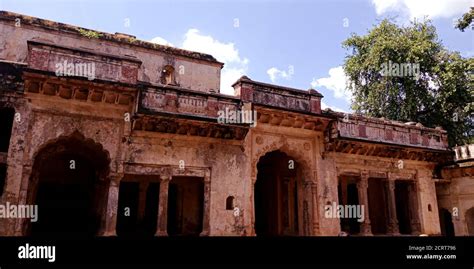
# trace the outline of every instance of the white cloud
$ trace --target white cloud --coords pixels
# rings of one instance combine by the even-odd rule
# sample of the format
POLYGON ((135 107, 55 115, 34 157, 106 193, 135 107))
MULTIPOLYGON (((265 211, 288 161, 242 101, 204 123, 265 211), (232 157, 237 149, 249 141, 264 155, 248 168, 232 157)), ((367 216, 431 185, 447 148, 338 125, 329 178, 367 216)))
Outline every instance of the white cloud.
POLYGON ((241 58, 238 50, 233 43, 224 43, 219 41, 208 35, 201 34, 198 29, 189 29, 185 35, 182 47, 183 49, 190 50, 213 55, 217 60, 224 63, 224 67, 221 72, 221 93, 228 94, 233 94, 233 89, 231 85, 247 72, 249 59, 245 58, 241 58))
MULTIPOLYGON (((273 67, 267 70, 267 74, 269 75, 270 79, 273 83, 276 83, 277 79, 281 78, 286 79, 291 79, 292 75, 291 69, 287 72, 287 71, 280 70, 275 67, 273 67)), ((291 65, 290 67, 291 68, 291 65)))
POLYGON ((328 106, 325 102, 321 101, 321 109, 323 110, 327 108, 328 108, 334 111, 341 112, 348 112, 346 111, 345 110, 338 107, 332 106, 328 106))
POLYGON ((330 69, 329 72, 329 77, 320 78, 315 80, 314 78, 310 85, 314 88, 320 87, 324 87, 334 93, 334 97, 344 99, 347 103, 351 103, 352 95, 348 88, 346 91, 346 86, 348 82, 348 79, 345 74, 342 66, 338 66, 330 69))
POLYGON ((372 0, 372 4, 375 5, 377 15, 380 15, 390 10, 399 10, 400 6, 399 3, 400 0, 372 0))
POLYGON ((236 67, 230 68, 228 67, 224 67, 221 72, 221 81, 220 85, 221 93, 230 95, 234 95, 234 90, 232 86, 233 82, 234 83, 241 77, 247 73, 247 66, 243 66, 245 67, 236 67))
POLYGON ((150 40, 151 43, 154 43, 167 46, 174 46, 174 45, 163 38, 158 36, 159 37, 156 37, 150 40))
POLYGON ((211 36, 201 34, 198 29, 189 29, 185 35, 185 39, 182 48, 184 49, 191 50, 199 52, 211 54, 215 57, 220 61, 225 62, 237 62, 241 61, 238 51, 235 47, 233 43, 222 43, 215 39, 211 36))
POLYGON ((439 18, 450 18, 454 16, 458 16, 469 11, 470 6, 472 6, 472 0, 397 0, 372 0, 372 3, 375 7, 377 15, 381 15, 387 12, 400 12, 402 16, 408 19, 421 18, 427 15, 430 19, 439 18))

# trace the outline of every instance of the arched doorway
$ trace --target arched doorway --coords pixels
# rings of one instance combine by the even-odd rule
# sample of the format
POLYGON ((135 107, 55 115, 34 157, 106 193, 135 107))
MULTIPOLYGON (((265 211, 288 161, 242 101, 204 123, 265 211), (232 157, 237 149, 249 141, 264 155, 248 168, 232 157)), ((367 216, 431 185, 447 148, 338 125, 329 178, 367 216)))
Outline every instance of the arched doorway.
POLYGON ((474 236, 474 207, 473 207, 468 210, 467 211, 465 217, 468 230, 468 235, 473 236, 474 236))
POLYGON ((36 155, 29 187, 29 203, 38 205, 38 222, 31 222, 28 228, 28 233, 33 236, 93 236, 98 234, 104 213, 109 182, 105 179, 108 173, 109 159, 108 155, 100 145, 89 139, 87 141, 80 133, 75 133, 70 136, 60 138, 41 149, 36 155))
POLYGON ((255 209, 255 229, 257 236, 267 236, 296 235, 300 234, 299 222, 301 214, 299 196, 301 192, 299 167, 295 160, 291 158, 281 151, 273 151, 260 158, 257 166, 258 172, 255 187, 254 201, 255 209))
POLYGON ((439 211, 440 224, 441 230, 441 234, 444 236, 453 236, 455 235, 453 222, 452 221, 452 216, 448 209, 442 208, 440 208, 439 211))

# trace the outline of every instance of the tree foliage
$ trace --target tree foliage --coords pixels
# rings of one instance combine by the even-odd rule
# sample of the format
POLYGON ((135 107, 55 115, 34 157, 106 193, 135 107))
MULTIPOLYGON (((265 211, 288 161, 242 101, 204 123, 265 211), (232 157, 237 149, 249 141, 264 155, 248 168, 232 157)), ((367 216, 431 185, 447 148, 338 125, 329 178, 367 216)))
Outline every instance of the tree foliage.
POLYGON ((343 46, 350 51, 346 58, 344 65, 344 70, 350 81, 348 88, 354 96, 352 110, 374 117, 383 117, 394 120, 419 122, 428 127, 440 126, 447 130, 450 145, 467 143, 472 138, 474 98, 472 74, 474 67, 474 59, 464 59, 458 52, 447 51, 438 39, 435 27, 429 21, 417 22, 412 22, 409 26, 401 27, 388 20, 384 20, 365 35, 361 36, 354 34, 343 42, 343 46))
POLYGON ((456 29, 457 28, 462 31, 463 31, 470 26, 474 18, 474 7, 471 7, 470 11, 464 14, 458 21, 456 25, 456 29))

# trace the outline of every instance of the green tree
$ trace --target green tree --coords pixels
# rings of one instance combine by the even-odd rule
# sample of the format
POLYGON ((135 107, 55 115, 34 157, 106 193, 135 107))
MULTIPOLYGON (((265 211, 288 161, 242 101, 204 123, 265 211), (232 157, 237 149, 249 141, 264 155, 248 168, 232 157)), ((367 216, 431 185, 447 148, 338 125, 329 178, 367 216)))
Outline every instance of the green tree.
POLYGON ((459 19, 457 24, 456 27, 457 28, 463 31, 468 27, 470 26, 474 18, 474 7, 471 7, 470 11, 466 13, 459 19))
POLYGON ((367 116, 378 117, 384 117, 394 120, 419 122, 428 127, 440 126, 447 130, 450 145, 463 144, 469 141, 472 137, 473 121, 472 122, 473 104, 472 80, 470 74, 474 69, 473 59, 464 59, 459 53, 447 51, 438 39, 435 27, 429 21, 417 22, 412 22, 409 26, 401 27, 388 20, 384 20, 365 35, 361 36, 354 34, 343 42, 343 47, 351 51, 345 58, 344 70, 350 81, 348 88, 354 96, 352 109, 367 116))
MULTIPOLYGON (((463 32, 467 28, 471 25, 474 19, 474 7, 471 7, 469 12, 465 13, 462 17, 462 18, 458 20, 456 27, 457 28, 463 32)), ((469 62, 470 78, 470 92, 471 96, 474 96, 474 58, 471 58, 468 60, 469 62)), ((471 128, 471 130, 469 133, 469 143, 474 143, 474 128, 471 128)), ((471 117, 469 119, 471 127, 474 126, 474 118, 471 113, 471 117)), ((472 111, 474 108, 474 103, 471 103, 468 108, 467 111, 472 111)))

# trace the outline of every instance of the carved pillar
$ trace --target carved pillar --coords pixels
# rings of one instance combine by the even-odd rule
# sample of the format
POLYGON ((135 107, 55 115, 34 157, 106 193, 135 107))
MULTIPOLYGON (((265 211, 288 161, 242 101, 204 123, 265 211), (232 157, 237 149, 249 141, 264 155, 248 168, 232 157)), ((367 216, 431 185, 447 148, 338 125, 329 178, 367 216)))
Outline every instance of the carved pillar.
POLYGON ((206 175, 204 179, 204 188, 203 217, 203 228, 201 234, 200 232, 200 236, 209 236, 210 232, 210 206, 211 186, 211 181, 210 174, 206 173, 206 175))
POLYGON ((312 202, 313 208, 313 235, 319 235, 320 231, 319 222, 319 213, 318 194, 318 190, 317 183, 313 182, 311 185, 312 202))
MULTIPOLYGON (((5 199, 4 202, 16 203, 21 204, 31 204, 35 203, 35 198, 37 191, 38 173, 33 173, 32 166, 30 165, 24 165, 21 178, 21 183, 20 192, 17 200, 14 200, 15 197, 10 201, 11 198, 7 195, 5 195, 6 192, 11 180, 15 176, 7 174, 4 196, 5 199)), ((16 228, 12 231, 7 231, 7 235, 12 236, 27 236, 31 227, 31 223, 29 219, 25 218, 20 218, 16 219, 13 218, 4 220, 16 228)))
POLYGON ((369 212, 368 191, 368 177, 369 179, 368 173, 364 172, 361 175, 359 182, 357 184, 359 203, 364 209, 364 220, 360 225, 360 234, 363 235, 372 235, 370 217, 369 212))
POLYGON ((388 233, 394 235, 398 235, 399 233, 399 229, 396 210, 395 189, 395 180, 391 178, 386 182, 386 189, 388 205, 389 220, 388 225, 388 230, 387 228, 388 233))
POLYGON ((418 196, 417 185, 415 181, 408 186, 409 204, 409 212, 411 229, 411 233, 414 235, 419 235, 421 232, 421 226, 419 216, 418 196))
POLYGON ((313 203, 313 199, 312 188, 313 182, 311 181, 305 181, 304 184, 304 190, 303 211, 303 224, 304 234, 305 236, 309 236, 313 234, 314 226, 313 228, 314 218, 313 214, 314 210, 312 205, 313 203))
POLYGON ((251 178, 251 193, 250 197, 251 201, 251 229, 250 236, 256 236, 255 219, 255 190, 256 176, 251 178))
POLYGON ((109 186, 106 206, 104 223, 102 231, 102 236, 116 236, 116 230, 118 207, 119 190, 120 180, 122 177, 122 175, 110 175, 109 178, 109 186))
POLYGON ((170 175, 160 175, 160 187, 158 213, 158 221, 157 219, 158 227, 155 236, 168 236, 167 230, 168 210, 168 197, 169 183, 172 178, 170 175))
POLYGON ((147 190, 149 185, 149 182, 139 182, 139 194, 138 213, 138 220, 141 224, 143 222, 145 213, 146 203, 147 190))

